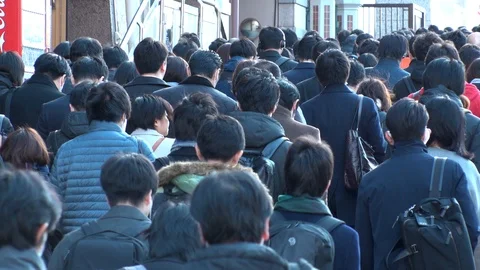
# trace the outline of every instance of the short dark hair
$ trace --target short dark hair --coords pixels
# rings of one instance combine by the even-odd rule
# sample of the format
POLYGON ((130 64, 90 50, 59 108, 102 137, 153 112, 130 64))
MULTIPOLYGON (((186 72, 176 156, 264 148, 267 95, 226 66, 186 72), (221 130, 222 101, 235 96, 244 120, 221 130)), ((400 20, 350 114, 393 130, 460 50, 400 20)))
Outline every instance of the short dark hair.
MULTIPOLYGON (((256 60, 244 60, 237 64, 237 65, 232 75, 232 79, 231 84, 232 86, 236 84, 235 83, 239 73, 244 69, 254 66, 256 64, 256 60)), ((232 93, 235 95, 234 89, 232 89, 232 93)))
POLYGON ((280 91, 280 97, 278 105, 279 105, 289 110, 293 109, 294 102, 300 99, 300 95, 299 91, 295 85, 286 79, 284 78, 278 78, 277 81, 280 91))
POLYGON ((44 53, 37 58, 34 64, 35 72, 49 76, 53 81, 64 75, 69 76, 71 72, 69 65, 65 58, 62 57, 53 53, 44 53))
POLYGON ((208 49, 211 51, 217 51, 218 48, 229 41, 225 40, 227 39, 222 38, 219 38, 215 39, 215 40, 210 43, 212 44, 210 44, 208 49))
POLYGON ((461 60, 464 64, 465 65, 465 69, 468 69, 473 61, 476 59, 480 58, 480 47, 476 45, 472 44, 465 44, 459 51, 459 55, 461 60))
POLYGON ((457 50, 460 50, 467 42, 467 38, 464 33, 460 30, 454 30, 456 31, 444 33, 442 36, 442 39, 446 40, 444 41, 449 41, 453 42, 454 45, 457 50))
POLYGON ((282 76, 282 72, 279 66, 275 63, 271 61, 263 59, 258 59, 254 65, 253 66, 260 69, 268 71, 276 78, 280 78, 282 76))
POLYGON ((242 111, 250 111, 265 114, 269 114, 273 112, 278 103, 280 95, 280 90, 275 78, 270 72, 255 67, 251 67, 243 70, 239 73, 233 88, 242 111))
POLYGON ((205 120, 198 132, 197 139, 197 145, 202 155, 205 160, 218 160, 224 162, 230 161, 239 151, 243 151, 245 148, 245 137, 242 125, 234 118, 227 116, 220 115, 215 117, 209 117, 205 120))
POLYGON ((377 58, 379 55, 378 51, 380 44, 380 43, 378 40, 371 38, 364 40, 359 46, 357 50, 358 55, 362 55, 366 53, 370 53, 376 56, 377 58))
POLYGON ((317 60, 315 70, 317 77, 322 85, 327 86, 330 84, 344 84, 347 80, 349 76, 350 68, 350 62, 344 53, 339 50, 328 50, 320 55, 317 60))
POLYGON ((427 55, 425 59, 425 64, 426 66, 432 61, 438 58, 445 57, 452 59, 460 60, 460 58, 458 52, 453 45, 452 45, 448 43, 444 43, 440 44, 435 44, 431 45, 428 51, 427 55))
POLYGON ((286 42, 285 46, 288 48, 292 48, 294 44, 298 41, 298 37, 296 33, 292 29, 284 27, 282 28, 281 29, 285 36, 285 42, 286 42))
POLYGON ((356 43, 358 46, 362 44, 362 42, 368 39, 373 38, 373 36, 367 33, 362 33, 357 36, 356 43))
POLYGON ((281 44, 283 40, 285 43, 285 37, 284 33, 280 28, 272 27, 265 27, 260 31, 259 36, 259 43, 258 47, 260 50, 273 49, 280 49, 282 48, 281 44))
POLYGON ((423 81, 424 89, 428 90, 442 85, 456 93, 458 95, 462 95, 465 89, 465 72, 463 64, 457 60, 445 58, 438 58, 429 63, 426 68, 423 75, 423 81))
POLYGON ((110 205, 114 206, 122 202, 129 202, 136 206, 139 206, 146 195, 151 191, 152 195, 155 194, 158 186, 158 178, 152 163, 147 158, 141 154, 133 153, 122 154, 111 157, 104 163, 101 169, 100 182, 110 205))
POLYGON ((86 80, 74 86, 69 96, 69 102, 72 107, 77 111, 85 111, 86 109, 86 102, 88 94, 91 89, 97 85, 92 81, 88 80, 86 80))
POLYGON ((105 62, 109 69, 113 68, 117 68, 124 62, 129 61, 128 56, 125 51, 118 46, 109 46, 103 48, 103 58, 105 62))
POLYGON ((472 62, 468 70, 467 71, 466 78, 469 83, 473 81, 475 79, 480 78, 480 57, 472 62))
POLYGON ((438 27, 439 26, 434 25, 430 25, 428 28, 428 31, 431 31, 436 33, 440 31, 438 27))
POLYGON ((364 31, 360 29, 355 29, 350 33, 353 34, 354 34, 358 36, 358 35, 363 34, 364 34, 364 31))
POLYGON ((419 28, 415 31, 415 35, 418 35, 423 34, 429 31, 426 29, 427 28, 421 27, 419 28))
POLYGON ((426 33, 415 37, 415 40, 413 44, 413 48, 416 59, 423 62, 425 59, 429 50, 430 46, 434 44, 439 44, 443 42, 441 38, 436 33, 432 32, 428 32, 426 33))
POLYGON ((175 82, 179 83, 186 79, 188 77, 189 69, 188 63, 182 58, 177 56, 169 56, 167 59, 167 69, 165 75, 163 79, 167 82, 175 82))
POLYGON ((103 58, 103 51, 102 47, 100 43, 97 39, 95 39, 88 37, 81 37, 74 40, 75 41, 71 44, 70 51, 70 59, 72 63, 74 62, 79 58, 83 56, 94 56, 99 58, 103 58))
POLYGON ((194 43, 199 47, 201 47, 200 41, 198 36, 197 34, 192 32, 193 33, 186 32, 182 34, 179 40, 179 42, 183 40, 186 40, 194 43))
POLYGON ((90 90, 87 97, 86 106, 86 111, 89 122, 94 120, 112 122, 118 123, 125 114, 127 119, 130 118, 131 109, 131 105, 129 97, 127 93, 123 87, 116 83, 110 82, 106 82, 98 85, 90 90))
POLYGON ((353 34, 352 34, 346 38, 341 44, 341 50, 347 54, 350 55, 353 53, 356 45, 356 40, 357 36, 353 34))
POLYGON ((8 79, 12 82, 13 86, 20 86, 23 84, 23 80, 25 71, 25 66, 23 61, 21 57, 17 52, 10 51, 0 53, 0 72, 6 73, 8 79))
POLYGON ((207 116, 214 116, 218 115, 217 105, 210 95, 199 92, 186 97, 179 106, 174 109, 174 120, 173 122, 176 139, 186 141, 195 141, 199 130, 207 116))
POLYGON ((296 55, 299 59, 306 60, 315 60, 313 57, 313 50, 316 44, 322 40, 319 36, 305 36, 300 40, 298 44, 297 55, 296 55))
POLYGON ((338 40, 340 44, 344 42, 347 38, 347 37, 351 35, 350 31, 346 30, 341 30, 337 35, 337 40, 338 40))
POLYGON ((387 113, 386 120, 386 125, 391 134, 392 138, 397 142, 403 141, 420 140, 424 134, 427 123, 429 118, 425 106, 409 98, 403 98, 394 104, 387 113))
MULTIPOLYGON (((113 81, 123 86, 130 82, 140 75, 134 63, 133 62, 127 61, 128 62, 124 62, 118 67, 114 77, 113 81)), ((167 68, 168 70, 168 65, 167 68)))
POLYGON ((18 250, 25 250, 34 248, 40 244, 37 241, 37 234, 39 227, 46 222, 48 225, 47 231, 50 232, 54 230, 61 216, 61 204, 56 194, 40 176, 36 172, 21 170, 16 170, 12 171, 4 169, 0 171, 0 209, 0 220, 2 220, 2 225, 0 228, 0 247, 11 246, 18 250))
POLYGON ((131 116, 129 120, 131 122, 133 130, 138 128, 146 130, 149 129, 154 129, 156 119, 157 120, 162 119, 165 115, 169 116, 173 113, 171 105, 165 100, 158 96, 150 95, 144 95, 136 98, 132 103, 132 111, 131 116))
POLYGON ((172 50, 175 55, 180 57, 187 61, 188 63, 188 58, 187 56, 190 51, 194 51, 193 52, 199 49, 199 45, 198 47, 195 42, 186 40, 182 40, 174 46, 172 50))
POLYGON ((72 64, 72 74, 75 81, 78 82, 85 80, 93 80, 93 81, 102 79, 101 77, 107 78, 109 71, 107 66, 103 59, 96 57, 85 56, 80 58, 72 64))
POLYGON ((375 67, 378 63, 378 59, 377 58, 374 54, 368 53, 364 53, 358 57, 358 61, 363 64, 365 68, 371 67, 375 67))
POLYGON ((192 215, 198 222, 202 231, 203 236, 207 243, 212 245, 230 242, 245 242, 260 243, 263 232, 265 231, 267 219, 271 216, 273 208, 272 203, 272 199, 268 192, 267 188, 261 182, 256 174, 240 171, 236 172, 232 171, 212 174, 204 178, 198 185, 192 195, 190 210, 192 215))
POLYGON ((207 77, 212 78, 217 70, 221 68, 222 64, 222 61, 219 55, 215 52, 208 51, 204 50, 198 50, 194 53, 193 53, 189 61, 189 65, 192 76, 197 75, 202 75, 207 77))
POLYGON ((340 50, 340 48, 339 44, 331 41, 325 40, 324 40, 316 43, 314 47, 312 49, 312 60, 316 61, 320 55, 321 54, 330 49, 336 49, 340 50))
POLYGON ((364 80, 366 76, 365 71, 363 64, 359 62, 360 61, 354 59, 350 59, 350 71, 349 76, 347 80, 348 85, 355 87, 356 86, 364 80))
POLYGON ((333 176, 333 165, 334 160, 332 151, 329 145, 311 137, 300 137, 291 145, 287 153, 285 163, 285 174, 286 194, 298 197, 306 195, 313 197, 322 197, 324 194, 333 176))
POLYGON ((231 44, 229 53, 230 57, 240 56, 241 57, 246 58, 255 57, 257 54, 257 50, 255 45, 251 40, 244 38, 241 39, 237 41, 235 41, 231 44))
POLYGON ((408 40, 404 36, 397 34, 391 34, 385 36, 381 38, 380 43, 378 48, 378 52, 379 58, 390 58, 400 60, 404 57, 408 49, 408 40))
POLYGON ((45 143, 37 131, 29 127, 20 127, 8 135, 7 139, 2 143, 0 150, 1 156, 4 161, 12 164, 15 168, 22 169, 32 169, 35 165, 44 166, 49 164, 50 160, 48 152, 45 143))
POLYGON ((134 51, 134 62, 136 66, 138 71, 141 75, 149 73, 156 73, 164 63, 166 61, 168 54, 168 50, 165 45, 148 37, 142 40, 136 47, 134 51))
POLYGON ((380 111, 387 112, 390 108, 392 104, 390 94, 388 89, 384 83, 380 80, 376 78, 368 78, 360 83, 357 88, 357 94, 369 97, 376 102, 378 99, 381 103, 380 111))
POLYGON ((64 41, 60 43, 54 48, 53 53, 54 53, 63 57, 66 59, 70 59, 70 42, 68 41, 64 41))
POLYGON ((216 50, 216 52, 220 57, 222 61, 222 63, 225 63, 229 61, 230 59, 230 53, 231 43, 226 43, 222 45, 216 50))

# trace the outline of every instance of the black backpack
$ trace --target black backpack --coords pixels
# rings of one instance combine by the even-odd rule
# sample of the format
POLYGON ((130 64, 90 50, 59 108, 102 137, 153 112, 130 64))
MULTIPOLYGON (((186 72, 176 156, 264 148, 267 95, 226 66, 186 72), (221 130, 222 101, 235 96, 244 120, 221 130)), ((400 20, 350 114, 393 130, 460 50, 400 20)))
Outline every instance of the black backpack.
POLYGON ((394 229, 398 224, 401 228, 401 238, 392 249, 386 258, 387 268, 392 269, 429 270, 444 269, 467 270, 475 269, 474 259, 470 239, 460 206, 455 198, 442 198, 441 195, 444 169, 446 158, 435 158, 431 176, 429 197, 399 215, 395 224, 394 229))
POLYGON ((259 177, 266 186, 272 191, 274 190, 275 179, 274 177, 275 167, 275 163, 271 159, 274 154, 277 150, 284 142, 288 140, 286 137, 281 137, 266 145, 263 150, 253 149, 246 149, 243 154, 239 162, 243 166, 252 168, 252 169, 259 177))
POLYGON ((10 117, 11 109, 11 105, 12 99, 14 94, 18 88, 19 87, 10 87, 12 88, 7 88, 0 90, 0 96, 5 96, 4 110, 4 114, 6 117, 10 117))
POLYGON ((317 222, 313 223, 291 220, 286 220, 281 213, 275 212, 271 218, 270 237, 266 245, 272 248, 281 256, 288 261, 295 262, 304 259, 318 269, 326 270, 333 269, 333 263, 335 255, 335 248, 333 239, 330 233, 339 226, 345 224, 344 222, 328 215, 320 218, 317 222))
POLYGON ((101 270, 117 269, 128 266, 141 264, 148 255, 148 246, 139 239, 144 238, 143 232, 149 228, 151 223, 149 221, 142 222, 141 226, 131 227, 123 231, 117 231, 103 228, 95 221, 86 224, 81 227, 84 236, 73 244, 67 254, 64 260, 64 270, 76 270, 103 269, 101 270))

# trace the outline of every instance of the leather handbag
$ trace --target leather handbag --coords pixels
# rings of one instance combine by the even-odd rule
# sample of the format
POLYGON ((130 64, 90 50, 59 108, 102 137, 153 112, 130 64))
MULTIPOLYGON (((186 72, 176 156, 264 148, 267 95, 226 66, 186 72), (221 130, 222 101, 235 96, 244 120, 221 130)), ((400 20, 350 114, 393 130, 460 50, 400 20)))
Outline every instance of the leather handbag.
POLYGON ((357 112, 353 120, 352 127, 348 132, 346 142, 344 181, 346 189, 351 190, 357 190, 364 175, 377 167, 378 163, 374 157, 374 150, 366 141, 362 139, 358 132, 361 119, 363 96, 359 96, 359 99, 357 107, 357 112), (354 124, 356 119, 356 125, 354 124))

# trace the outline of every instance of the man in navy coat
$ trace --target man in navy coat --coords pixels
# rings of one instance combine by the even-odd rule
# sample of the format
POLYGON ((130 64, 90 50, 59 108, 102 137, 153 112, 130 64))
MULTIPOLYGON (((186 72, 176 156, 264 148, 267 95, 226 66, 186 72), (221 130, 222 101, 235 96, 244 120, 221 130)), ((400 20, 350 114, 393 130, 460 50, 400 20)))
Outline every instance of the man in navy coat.
MULTIPOLYGON (((347 134, 356 122, 357 107, 361 98, 345 85, 349 76, 350 62, 344 53, 339 50, 328 50, 317 58, 316 69, 316 74, 321 84, 325 86, 324 91, 301 106, 306 120, 309 125, 319 128, 323 138, 331 147, 335 157, 334 174, 331 185, 328 191, 328 203, 333 215, 338 218, 345 221, 349 226, 354 227, 357 192, 346 189, 344 183, 344 171, 346 140, 347 134)), ((385 153, 386 145, 380 124, 376 106, 370 98, 364 97, 361 99, 362 105, 362 110, 359 128, 359 135, 372 146, 375 152, 375 158, 379 161, 383 160, 385 153)))

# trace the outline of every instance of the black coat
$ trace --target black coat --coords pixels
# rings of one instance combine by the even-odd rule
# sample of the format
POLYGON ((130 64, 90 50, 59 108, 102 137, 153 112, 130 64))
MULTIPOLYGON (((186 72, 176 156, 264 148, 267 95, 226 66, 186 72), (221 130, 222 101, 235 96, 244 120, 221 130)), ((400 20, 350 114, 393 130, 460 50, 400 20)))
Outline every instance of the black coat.
POLYGON ((61 129, 51 132, 48 136, 46 141, 47 149, 55 155, 61 146, 68 141, 73 139, 78 136, 87 133, 89 129, 89 124, 85 110, 80 112, 73 112, 69 113, 67 117, 63 123, 61 129))
POLYGON ((193 147, 181 147, 178 149, 170 152, 170 154, 166 157, 157 158, 154 162, 154 166, 156 170, 157 171, 166 166, 171 164, 172 163, 183 161, 197 161, 199 160, 196 154, 195 148, 193 147))
POLYGON ((296 67, 289 71, 283 74, 288 80, 294 84, 297 84, 305 80, 316 76, 315 71, 315 63, 304 62, 300 62, 296 67))
POLYGON ((410 75, 408 72, 400 68, 400 62, 394 59, 384 58, 379 60, 378 64, 372 68, 366 68, 365 71, 367 76, 380 78, 380 79, 385 81, 388 89, 393 89, 394 87, 401 79, 410 75))
MULTIPOLYGON (((280 57, 283 57, 276 51, 264 51, 259 54, 259 59, 267 60, 275 63, 280 57)), ((279 66, 283 74, 284 73, 288 71, 291 70, 296 67, 298 63, 295 61, 290 59, 287 61, 279 66)))
POLYGON ((225 63, 219 80, 215 88, 234 100, 236 100, 236 98, 233 93, 232 90, 232 77, 234 72, 236 68, 239 63, 245 60, 245 58, 238 56, 236 56, 230 59, 229 59, 227 63, 225 63))
MULTIPOLYGON (((328 192, 329 198, 328 202, 333 215, 338 218, 345 221, 349 226, 354 227, 357 193, 346 189, 344 183, 344 167, 345 159, 346 139, 348 131, 352 128, 355 117, 357 113, 357 105, 360 98, 346 86, 342 84, 328 86, 322 94, 308 101, 302 105, 303 112, 308 124, 319 128, 323 139, 331 146, 334 156, 334 175, 328 192)), ((363 106, 359 130, 359 135, 368 143, 372 146, 375 152, 375 156, 378 161, 382 161, 385 154, 386 144, 380 124, 377 107, 371 98, 363 97, 363 106)))
POLYGON ((64 120, 70 112, 69 101, 70 97, 68 94, 57 99, 44 104, 43 104, 38 122, 36 126, 37 130, 45 141, 50 132, 60 129, 64 120))
POLYGON ((142 264, 147 270, 157 270, 161 269, 170 270, 181 270, 185 268, 185 262, 177 258, 173 258, 167 257, 168 258, 150 259, 146 261, 142 264))
POLYGON ((300 93, 300 102, 298 103, 302 104, 307 101, 311 99, 321 93, 324 89, 323 85, 320 83, 316 76, 315 76, 301 82, 296 85, 300 93))
POLYGON ((402 78, 399 82, 396 83, 393 89, 395 96, 396 100, 399 100, 419 90, 423 87, 423 74, 426 68, 424 62, 414 59, 411 63, 409 67, 404 70, 409 72, 410 76, 402 78), (412 92, 408 87, 413 83, 415 91, 412 92))
POLYGON ((159 78, 142 76, 139 76, 124 86, 125 89, 129 95, 131 102, 137 97, 141 96, 145 94, 151 94, 157 90, 166 88, 171 87, 166 82, 159 78))

